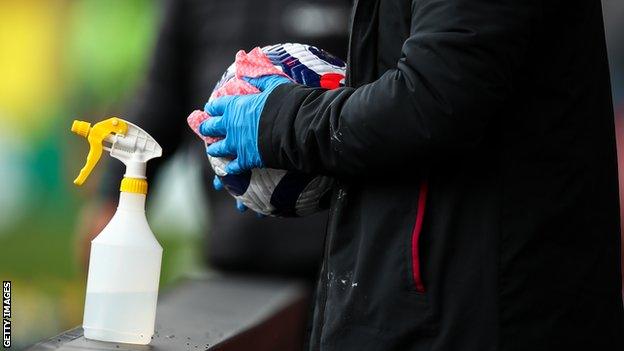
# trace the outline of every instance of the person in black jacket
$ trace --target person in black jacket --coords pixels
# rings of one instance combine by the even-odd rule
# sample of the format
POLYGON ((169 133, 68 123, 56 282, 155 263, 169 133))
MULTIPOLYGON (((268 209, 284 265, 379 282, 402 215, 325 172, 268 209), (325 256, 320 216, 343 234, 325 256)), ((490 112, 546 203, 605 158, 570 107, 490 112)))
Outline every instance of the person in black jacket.
POLYGON ((226 97, 206 105, 213 117, 199 128, 204 134, 225 136, 225 140, 208 152, 234 154, 239 169, 262 166, 331 175, 337 180, 330 211, 323 267, 318 287, 310 345, 311 350, 434 350, 438 351, 531 350, 624 350, 624 313, 620 291, 620 251, 617 172, 612 108, 600 1, 466 0, 359 0, 353 11, 346 87, 330 91, 287 83, 271 76, 251 81, 263 91, 255 96, 226 97))

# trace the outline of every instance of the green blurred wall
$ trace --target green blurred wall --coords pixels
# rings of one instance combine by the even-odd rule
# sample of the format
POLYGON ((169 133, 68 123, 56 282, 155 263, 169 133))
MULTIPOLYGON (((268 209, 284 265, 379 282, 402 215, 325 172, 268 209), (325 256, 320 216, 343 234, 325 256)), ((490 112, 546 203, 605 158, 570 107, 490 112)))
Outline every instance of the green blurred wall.
MULTIPOLYGON (((72 181, 82 165, 89 147, 69 132, 71 119, 78 118, 94 121, 112 114, 120 114, 131 100, 146 71, 157 28, 160 2, 148 0, 86 0, 76 1, 17 0, 0 2, 0 121, 3 127, 0 131, 0 278, 13 281, 13 345, 16 349, 81 323, 84 297, 85 273, 77 263, 75 234, 76 220, 82 205, 93 197, 97 181, 96 173, 86 189, 74 188, 72 181)), ((187 254, 190 238, 171 235, 161 240, 167 254, 164 261, 162 282, 168 284, 182 267, 173 267, 176 253, 187 254)))

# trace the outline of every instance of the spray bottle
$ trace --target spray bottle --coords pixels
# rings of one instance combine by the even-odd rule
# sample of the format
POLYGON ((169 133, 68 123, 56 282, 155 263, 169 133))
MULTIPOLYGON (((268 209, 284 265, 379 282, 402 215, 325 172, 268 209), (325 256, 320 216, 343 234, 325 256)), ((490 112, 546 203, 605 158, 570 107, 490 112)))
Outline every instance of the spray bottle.
POLYGON ((148 344, 154 331, 155 315, 162 254, 162 248, 154 236, 147 222, 145 214, 145 203, 147 190, 146 171, 146 164, 149 159, 162 156, 162 149, 152 137, 136 125, 116 117, 111 117, 92 126, 87 122, 74 120, 71 128, 72 132, 88 139, 90 148, 86 163, 74 181, 75 185, 82 185, 99 160, 103 150, 108 151, 112 157, 117 158, 125 164, 126 171, 120 187, 120 197, 117 210, 112 219, 102 231, 91 243, 90 257, 83 322, 84 336, 89 339, 116 342, 140 344, 148 344))

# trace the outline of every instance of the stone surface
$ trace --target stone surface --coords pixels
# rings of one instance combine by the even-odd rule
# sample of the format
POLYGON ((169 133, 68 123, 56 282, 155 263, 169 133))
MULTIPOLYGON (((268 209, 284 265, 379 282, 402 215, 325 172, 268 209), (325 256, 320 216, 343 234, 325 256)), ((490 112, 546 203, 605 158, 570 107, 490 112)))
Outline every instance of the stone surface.
POLYGON ((29 351, 48 350, 74 351, 79 350, 152 350, 156 351, 197 350, 273 350, 301 350, 307 314, 308 291, 302 283, 283 280, 221 275, 212 275, 201 279, 187 279, 171 290, 163 293, 159 299, 156 320, 156 332, 150 345, 136 345, 102 342, 85 339, 82 333, 82 328, 78 327, 28 348, 29 351))

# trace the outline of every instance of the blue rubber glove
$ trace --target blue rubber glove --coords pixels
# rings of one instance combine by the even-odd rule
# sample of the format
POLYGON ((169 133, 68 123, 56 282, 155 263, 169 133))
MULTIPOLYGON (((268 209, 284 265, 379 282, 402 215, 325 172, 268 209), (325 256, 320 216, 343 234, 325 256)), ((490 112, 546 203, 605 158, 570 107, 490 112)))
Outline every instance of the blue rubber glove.
POLYGON ((241 201, 237 199, 236 202, 236 207, 238 211, 242 213, 246 211, 248 209, 241 201))
MULTIPOLYGON (((218 191, 222 190, 225 187, 219 177, 215 175, 213 180, 213 184, 214 188, 218 191)), ((239 212, 244 212, 248 209, 241 201, 237 199, 236 202, 236 207, 239 212)), ((256 212, 256 216, 259 218, 263 218, 267 216, 264 215, 256 212)))
POLYGON ((219 191, 223 189, 224 187, 223 183, 217 175, 215 175, 213 181, 213 186, 215 190, 219 191))
POLYGON ((253 168, 262 168, 263 164, 259 152, 257 142, 260 116, 269 94, 278 86, 285 83, 291 82, 288 78, 277 75, 269 75, 256 78, 244 78, 248 82, 259 89, 260 93, 254 94, 230 96, 224 96, 207 103, 205 107, 205 112, 212 116, 200 125, 199 130, 202 135, 213 137, 225 137, 225 139, 212 144, 207 149, 208 154, 214 157, 234 157, 236 158, 226 165, 225 170, 228 174, 238 174, 253 168))

